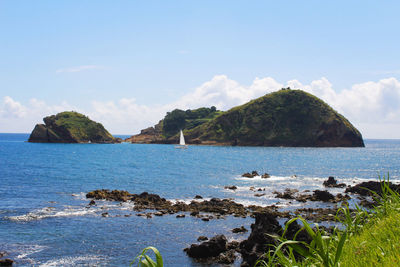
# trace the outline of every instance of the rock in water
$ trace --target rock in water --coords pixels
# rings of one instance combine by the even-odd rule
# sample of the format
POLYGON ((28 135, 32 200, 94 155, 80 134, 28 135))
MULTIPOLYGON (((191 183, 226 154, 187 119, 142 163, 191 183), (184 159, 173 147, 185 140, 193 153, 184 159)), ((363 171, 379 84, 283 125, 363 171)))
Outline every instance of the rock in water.
POLYGON ((285 89, 271 93, 225 112, 210 121, 199 126, 185 133, 185 138, 190 142, 197 139, 199 143, 213 142, 217 144, 224 144, 250 146, 284 146, 297 147, 301 146, 308 147, 363 147, 364 143, 360 132, 345 118, 334 110, 327 104, 318 98, 301 90, 285 89))
POLYGON ((218 256, 221 252, 225 252, 227 249, 226 244, 227 246, 227 240, 225 236, 223 235, 217 235, 209 240, 198 245, 199 244, 193 244, 188 248, 185 250, 187 253, 189 257, 196 258, 205 258, 218 256))
POLYGON ((337 187, 341 188, 346 187, 346 184, 342 183, 338 184, 336 179, 332 176, 330 176, 329 175, 328 180, 324 181, 323 184, 326 187, 337 187))
POLYGON ((45 124, 37 124, 31 134, 28 140, 29 142, 50 143, 117 143, 121 142, 121 139, 113 137, 101 124, 91 120, 86 116, 76 112, 62 112, 55 115, 45 117, 43 120, 45 124))
POLYGON ((0 266, 12 266, 14 262, 13 260, 9 259, 1 259, 0 262, 0 266))
POLYGON ((276 234, 281 233, 282 229, 277 220, 275 215, 271 213, 259 213, 255 215, 255 223, 251 225, 251 233, 248 239, 241 242, 240 245, 240 252, 243 258, 243 262, 242 266, 254 266, 255 262, 265 253, 267 252, 269 244, 275 244, 275 240, 267 234, 276 234))

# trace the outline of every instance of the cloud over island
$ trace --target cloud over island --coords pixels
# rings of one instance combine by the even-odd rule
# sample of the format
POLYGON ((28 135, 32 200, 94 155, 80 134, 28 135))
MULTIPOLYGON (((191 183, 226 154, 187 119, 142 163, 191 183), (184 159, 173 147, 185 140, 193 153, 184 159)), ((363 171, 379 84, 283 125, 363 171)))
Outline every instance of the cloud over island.
POLYGON ((124 98, 117 100, 102 102, 94 99, 85 107, 76 107, 66 102, 56 105, 51 105, 36 99, 32 99, 27 103, 22 104, 10 96, 3 96, 0 105, 0 132, 30 132, 36 123, 40 123, 44 116, 67 110, 75 110, 86 114, 91 118, 101 123, 114 134, 122 133, 133 134, 137 133, 142 129, 153 125, 163 118, 166 112, 176 108, 185 109, 213 105, 222 110, 226 110, 234 106, 242 104, 268 93, 278 90, 283 87, 299 88, 316 95, 350 120, 362 133, 365 138, 400 138, 400 82, 395 78, 388 78, 377 81, 370 81, 354 85, 350 88, 337 92, 327 78, 323 77, 308 84, 303 84, 298 80, 291 80, 283 84, 270 77, 255 78, 250 85, 243 85, 225 75, 216 75, 209 81, 205 82, 187 94, 173 102, 162 105, 142 105, 133 98, 124 98))

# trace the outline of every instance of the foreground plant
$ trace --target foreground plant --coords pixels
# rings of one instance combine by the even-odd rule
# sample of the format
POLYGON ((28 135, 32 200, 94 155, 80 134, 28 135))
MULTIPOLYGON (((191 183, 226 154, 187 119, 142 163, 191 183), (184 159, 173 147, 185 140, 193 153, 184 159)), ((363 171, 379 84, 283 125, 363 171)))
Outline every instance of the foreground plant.
POLYGON ((333 267, 341 265, 346 266, 356 266, 360 259, 357 255, 361 254, 368 259, 367 262, 372 263, 375 259, 377 264, 381 264, 386 261, 387 254, 392 258, 387 262, 395 263, 396 266, 400 265, 400 245, 400 227, 397 227, 397 223, 400 217, 400 196, 399 192, 392 189, 388 174, 387 179, 379 177, 381 188, 379 193, 366 189, 372 193, 376 206, 370 210, 363 209, 356 205, 354 210, 351 210, 347 204, 338 209, 336 216, 337 221, 344 226, 344 230, 340 230, 336 227, 332 234, 327 234, 315 224, 314 230, 307 221, 300 217, 295 218, 289 221, 286 225, 283 235, 279 237, 273 237, 279 241, 279 245, 271 245, 273 248, 264 255, 264 259, 258 261, 255 266, 316 266, 333 267), (297 220, 301 222, 303 226, 296 234, 292 240, 286 240, 285 235, 289 225, 297 220), (297 234, 304 229, 313 241, 309 243, 302 241, 296 241, 297 234), (345 243, 348 244, 344 251, 345 243), (342 259, 344 254, 346 259, 342 259), (347 251, 351 251, 350 255, 347 251))
POLYGON ((275 249, 266 254, 266 260, 262 260, 256 263, 256 266, 302 266, 319 265, 327 267, 333 267, 338 266, 339 260, 342 253, 343 246, 347 236, 347 231, 340 232, 335 229, 333 234, 329 235, 316 224, 314 230, 311 226, 311 224, 301 217, 297 217, 287 221, 284 232, 278 239, 281 243, 273 248, 275 249), (293 240, 286 240, 285 235, 288 229, 289 225, 298 220, 303 226, 296 234, 293 240), (298 233, 303 230, 305 230, 312 240, 310 243, 295 240, 298 233))
POLYGON ((141 254, 135 257, 135 259, 131 262, 130 266, 131 266, 136 262, 134 261, 138 260, 138 267, 163 267, 163 260, 161 254, 155 247, 149 246, 142 250, 141 254), (156 261, 155 261, 146 254, 150 251, 153 251, 155 255, 156 259, 156 261))

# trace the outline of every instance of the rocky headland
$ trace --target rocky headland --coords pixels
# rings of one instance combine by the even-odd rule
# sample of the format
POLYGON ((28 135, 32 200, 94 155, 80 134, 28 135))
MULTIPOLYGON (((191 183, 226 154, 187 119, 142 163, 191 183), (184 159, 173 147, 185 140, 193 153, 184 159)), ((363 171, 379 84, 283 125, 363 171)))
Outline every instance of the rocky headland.
POLYGON ((73 111, 71 112, 63 112, 43 118, 44 124, 37 124, 33 130, 28 140, 29 142, 42 143, 119 143, 123 140, 119 138, 115 138, 106 130, 102 124, 89 119, 88 117, 82 114, 73 111))
POLYGON ((292 90, 286 87, 279 91, 271 93, 240 106, 235 107, 225 112, 218 111, 213 107, 209 109, 202 108, 204 112, 197 110, 175 110, 169 113, 154 127, 147 128, 140 133, 129 138, 126 140, 135 143, 178 143, 178 133, 180 129, 184 129, 186 143, 191 144, 216 145, 261 146, 315 147, 363 147, 364 143, 360 132, 345 118, 320 99, 301 90, 292 90))

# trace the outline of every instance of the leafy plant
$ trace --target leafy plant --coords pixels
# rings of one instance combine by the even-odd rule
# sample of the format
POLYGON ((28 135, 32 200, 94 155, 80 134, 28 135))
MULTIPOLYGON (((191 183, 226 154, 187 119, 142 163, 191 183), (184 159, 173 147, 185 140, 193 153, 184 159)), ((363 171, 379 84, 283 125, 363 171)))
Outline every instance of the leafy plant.
POLYGON ((130 266, 131 266, 136 262, 134 261, 138 260, 138 267, 163 267, 163 260, 160 252, 155 247, 149 246, 142 250, 141 254, 135 257, 135 259, 131 262, 130 266), (155 261, 146 254, 150 251, 153 251, 155 255, 156 259, 156 261, 155 261))
POLYGON ((334 267, 338 266, 340 257, 341 256, 344 244, 347 237, 347 231, 340 232, 335 229, 333 234, 329 235, 316 224, 314 230, 311 226, 311 224, 301 217, 297 217, 288 221, 285 227, 284 233, 279 238, 280 244, 276 246, 274 251, 266 254, 266 260, 258 261, 257 266, 309 266, 313 264, 320 265, 326 267, 334 267), (288 240, 284 238, 290 224, 298 220, 301 222, 303 226, 296 234, 294 239, 296 239, 297 234, 304 229, 313 240, 309 243, 302 241, 288 240), (303 260, 298 261, 295 253, 301 256, 303 260))

